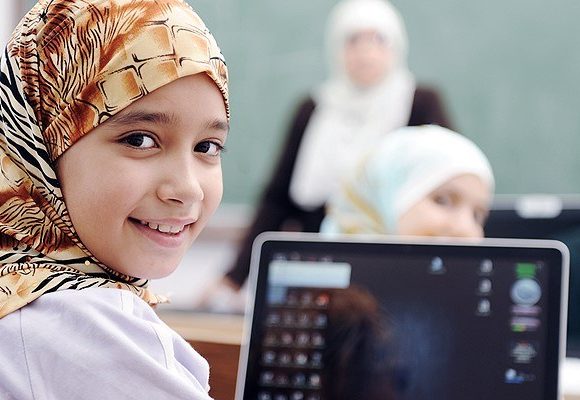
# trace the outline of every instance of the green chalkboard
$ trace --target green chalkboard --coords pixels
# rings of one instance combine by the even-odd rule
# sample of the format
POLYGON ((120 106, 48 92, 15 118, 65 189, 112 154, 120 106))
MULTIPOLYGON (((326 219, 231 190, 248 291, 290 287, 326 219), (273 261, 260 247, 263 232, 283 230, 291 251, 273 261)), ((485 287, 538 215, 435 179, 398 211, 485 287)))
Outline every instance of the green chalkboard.
MULTIPOLYGON (((419 82, 433 84, 441 90, 456 128, 479 144, 488 155, 497 174, 497 193, 580 193, 580 14, 580 3, 576 0, 557 0, 549 2, 536 0, 489 1, 481 2, 458 0, 398 0, 393 2, 405 19, 410 39, 410 67, 419 82)), ((326 16, 336 0, 191 0, 217 38, 227 59, 231 75, 232 125, 227 152, 224 157, 225 202, 252 204, 256 200, 270 173, 280 148, 290 116, 296 104, 307 91, 325 77, 326 69, 323 46, 323 33, 326 16)))
MULTIPOLYGON (((576 0, 542 1, 538 0, 484 1, 444 0, 392 0, 406 21, 410 42, 410 67, 419 82, 435 85, 441 90, 456 129, 477 142, 488 155, 496 172, 498 193, 580 193, 580 18, 580 2, 576 0)), ((324 22, 335 0, 189 0, 215 35, 226 57, 231 75, 232 125, 224 161, 225 202, 253 204, 257 199, 278 155, 290 116, 299 100, 326 75, 323 41, 324 22)))

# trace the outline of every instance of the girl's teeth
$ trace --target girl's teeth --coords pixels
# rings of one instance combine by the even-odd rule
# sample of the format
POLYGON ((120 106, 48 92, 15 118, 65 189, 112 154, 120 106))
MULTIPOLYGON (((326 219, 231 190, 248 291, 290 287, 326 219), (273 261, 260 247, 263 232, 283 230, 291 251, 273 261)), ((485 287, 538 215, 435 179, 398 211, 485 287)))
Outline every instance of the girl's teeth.
POLYGON ((159 224, 154 223, 150 223, 143 221, 140 222, 145 225, 146 225, 150 228, 156 230, 157 230, 163 233, 173 233, 175 234, 180 232, 185 228, 182 226, 175 226, 159 224))
POLYGON ((165 233, 169 233, 171 230, 171 226, 167 225, 159 225, 157 229, 161 232, 165 233))

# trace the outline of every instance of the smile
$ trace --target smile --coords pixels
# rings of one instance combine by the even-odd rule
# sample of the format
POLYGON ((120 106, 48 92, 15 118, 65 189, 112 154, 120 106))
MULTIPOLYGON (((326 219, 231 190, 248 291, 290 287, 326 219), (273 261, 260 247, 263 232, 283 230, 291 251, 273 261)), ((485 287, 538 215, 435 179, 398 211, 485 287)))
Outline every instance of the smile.
POLYGON ((169 234, 177 234, 183 231, 186 225, 170 225, 153 223, 141 220, 137 220, 139 223, 148 227, 151 229, 156 230, 162 233, 169 234))

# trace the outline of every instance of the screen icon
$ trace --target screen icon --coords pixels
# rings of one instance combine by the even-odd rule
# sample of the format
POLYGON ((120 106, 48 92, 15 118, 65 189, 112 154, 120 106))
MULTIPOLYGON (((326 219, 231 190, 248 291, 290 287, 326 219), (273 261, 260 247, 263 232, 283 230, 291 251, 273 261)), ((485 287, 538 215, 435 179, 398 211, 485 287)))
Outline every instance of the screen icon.
POLYGON ((513 285, 511 289, 510 294, 512 300, 515 304, 527 306, 533 306, 540 300, 542 292, 540 286, 536 280, 529 278, 525 278, 521 279, 518 279, 513 285))
POLYGON ((488 259, 485 259, 481 261, 479 269, 479 274, 484 276, 488 276, 492 274, 493 270, 493 264, 492 260, 488 259))
POLYGON ((478 288, 478 293, 483 295, 487 295, 491 293, 492 289, 492 283, 490 279, 484 278, 479 281, 478 288))
POLYGON ((429 272, 432 274, 442 274, 446 272, 445 267, 443 261, 440 257, 434 257, 431 261, 431 262, 429 266, 429 272))
POLYGON ((511 320, 511 328, 513 332, 531 332, 535 331, 539 328, 540 324, 540 320, 538 318, 526 317, 513 317, 511 320))
POLYGON ((521 384, 525 382, 529 382, 535 380, 535 375, 528 373, 523 372, 512 368, 510 368, 505 371, 504 377, 505 383, 512 384, 521 384))
POLYGON ((490 299, 485 298, 484 299, 480 299, 478 302, 476 314, 480 316, 486 316, 490 314, 491 312, 491 304, 489 300, 490 299))
POLYGON ((533 361, 537 354, 536 346, 532 342, 526 341, 516 341, 511 344, 510 355, 514 363, 521 364, 529 364, 533 361))

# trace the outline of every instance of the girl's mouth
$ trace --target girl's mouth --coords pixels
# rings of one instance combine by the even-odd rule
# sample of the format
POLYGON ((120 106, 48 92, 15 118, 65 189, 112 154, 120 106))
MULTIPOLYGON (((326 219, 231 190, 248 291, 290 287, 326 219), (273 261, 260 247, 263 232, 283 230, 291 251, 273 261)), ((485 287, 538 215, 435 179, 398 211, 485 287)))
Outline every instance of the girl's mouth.
POLYGON ((186 225, 174 225, 160 224, 139 220, 133 219, 134 221, 146 226, 153 230, 156 230, 162 233, 169 234, 177 234, 183 231, 186 225))
POLYGON ((182 246, 187 241, 190 236, 186 234, 194 222, 188 223, 182 223, 162 224, 150 222, 143 220, 130 217, 128 219, 137 231, 143 236, 164 248, 176 248, 182 246))

